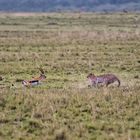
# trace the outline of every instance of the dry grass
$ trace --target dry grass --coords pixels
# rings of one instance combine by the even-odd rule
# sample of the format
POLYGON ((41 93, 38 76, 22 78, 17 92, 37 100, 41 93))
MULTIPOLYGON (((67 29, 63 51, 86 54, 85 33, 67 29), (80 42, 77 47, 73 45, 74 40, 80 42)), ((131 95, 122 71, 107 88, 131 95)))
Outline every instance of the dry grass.
POLYGON ((115 139, 124 140, 140 138, 140 93, 139 95, 140 87, 140 49, 139 45, 140 33, 139 26, 140 18, 139 14, 130 13, 126 14, 119 13, 117 14, 107 14, 79 13, 66 13, 36 14, 14 13, 10 14, 2 13, 0 16, 0 75, 3 79, 0 82, 0 122, 1 126, 0 131, 0 138, 5 139, 24 140, 28 139, 67 140, 104 139, 108 140, 115 139), (110 73, 116 74, 121 79, 121 87, 116 89, 115 85, 108 88, 91 89, 87 87, 86 75, 90 72, 94 72, 95 74, 110 73), (45 80, 41 86, 27 89, 21 86, 21 79, 29 79, 38 75, 38 69, 39 65, 43 67, 47 76, 46 82, 45 80))

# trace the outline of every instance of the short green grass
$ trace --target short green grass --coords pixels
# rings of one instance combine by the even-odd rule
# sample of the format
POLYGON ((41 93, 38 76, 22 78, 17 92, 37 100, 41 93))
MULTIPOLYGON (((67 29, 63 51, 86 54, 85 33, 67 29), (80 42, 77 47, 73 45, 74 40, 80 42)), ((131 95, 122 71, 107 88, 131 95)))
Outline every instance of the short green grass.
POLYGON ((83 13, 14 13, 10 14, 4 13, 0 13, 0 75, 3 79, 0 83, 0 138, 5 140, 36 140, 40 139, 49 140, 88 140, 101 139, 111 140, 116 139, 121 140, 136 139, 140 139, 140 55, 140 25, 140 15, 135 13, 129 13, 125 14, 121 13, 107 14, 83 13), (88 87, 86 76, 92 72, 96 74, 113 73, 117 75, 121 81, 121 87, 117 88, 115 85, 108 88, 101 88, 97 89, 88 87), (44 69, 47 78, 39 87, 25 88, 22 87, 21 82, 24 79, 30 79, 39 75, 39 66, 44 69))

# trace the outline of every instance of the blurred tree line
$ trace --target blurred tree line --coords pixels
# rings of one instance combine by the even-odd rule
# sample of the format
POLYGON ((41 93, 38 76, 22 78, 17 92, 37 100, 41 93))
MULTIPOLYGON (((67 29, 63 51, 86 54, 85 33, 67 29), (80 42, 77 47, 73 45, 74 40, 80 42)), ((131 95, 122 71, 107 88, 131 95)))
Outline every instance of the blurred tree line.
POLYGON ((34 12, 57 11, 71 10, 76 11, 102 11, 106 10, 113 11, 119 11, 123 9, 133 10, 136 11, 140 9, 140 0, 0 0, 0 11, 21 11, 34 12))

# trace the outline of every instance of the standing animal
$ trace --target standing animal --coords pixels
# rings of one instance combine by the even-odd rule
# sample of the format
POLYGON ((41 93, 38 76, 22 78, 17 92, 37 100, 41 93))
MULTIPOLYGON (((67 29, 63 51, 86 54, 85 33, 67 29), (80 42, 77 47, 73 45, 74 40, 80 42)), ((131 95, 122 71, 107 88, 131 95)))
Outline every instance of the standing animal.
POLYGON ((96 76, 94 74, 90 73, 87 77, 90 83, 90 86, 92 86, 96 87, 100 84, 102 84, 106 86, 106 87, 111 84, 115 82, 116 80, 118 83, 118 88, 120 85, 120 81, 115 75, 111 74, 107 74, 96 76))
POLYGON ((46 79, 46 77, 42 68, 39 68, 39 69, 41 72, 40 76, 32 79, 33 80, 24 80, 22 81, 22 85, 28 87, 35 86, 41 84, 41 81, 45 79, 46 79))

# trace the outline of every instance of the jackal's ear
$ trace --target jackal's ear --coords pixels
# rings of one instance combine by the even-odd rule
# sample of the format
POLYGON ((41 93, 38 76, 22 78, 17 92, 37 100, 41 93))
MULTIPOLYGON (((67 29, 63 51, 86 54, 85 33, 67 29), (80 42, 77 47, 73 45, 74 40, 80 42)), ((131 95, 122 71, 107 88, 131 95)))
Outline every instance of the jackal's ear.
POLYGON ((42 67, 40 67, 39 70, 41 73, 41 74, 45 74, 45 73, 42 67))

